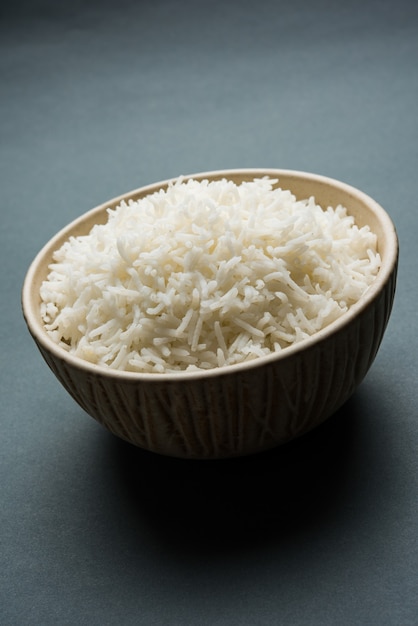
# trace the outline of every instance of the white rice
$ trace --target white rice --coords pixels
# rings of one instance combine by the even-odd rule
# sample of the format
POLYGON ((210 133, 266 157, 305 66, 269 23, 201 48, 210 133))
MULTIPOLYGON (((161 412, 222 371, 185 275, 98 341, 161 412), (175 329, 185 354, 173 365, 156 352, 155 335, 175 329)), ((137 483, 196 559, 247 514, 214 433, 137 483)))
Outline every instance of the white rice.
POLYGON ((275 187, 277 180, 263 178, 237 185, 231 181, 198 181, 179 178, 167 188, 137 201, 122 202, 116 209, 108 209, 108 223, 94 226, 89 235, 70 238, 55 254, 47 280, 41 286, 41 314, 48 335, 64 349, 81 358, 96 364, 126 371, 158 373, 223 367, 279 351, 312 335, 339 317, 362 296, 377 274, 381 262, 376 247, 376 237, 368 227, 359 228, 343 206, 320 208, 312 197, 305 201, 297 201, 290 191, 275 187))

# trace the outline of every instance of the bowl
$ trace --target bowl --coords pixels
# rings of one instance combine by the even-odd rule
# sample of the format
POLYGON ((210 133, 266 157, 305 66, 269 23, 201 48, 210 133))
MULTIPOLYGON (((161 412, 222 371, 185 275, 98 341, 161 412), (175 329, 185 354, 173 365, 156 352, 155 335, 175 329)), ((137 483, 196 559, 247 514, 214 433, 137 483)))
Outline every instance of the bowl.
POLYGON ((347 401, 364 378, 376 356, 391 313, 395 291, 398 255, 398 241, 393 223, 382 207, 365 193, 342 182, 316 174, 285 170, 252 168, 199 173, 184 177, 211 180, 226 178, 238 183, 261 176, 277 177, 281 187, 292 191, 299 200, 313 195, 320 206, 344 205, 360 227, 367 224, 376 234, 382 262, 378 275, 363 296, 341 317, 310 337, 283 350, 247 362, 204 371, 152 374, 117 371, 95 365, 69 354, 50 339, 45 330, 40 315, 40 285, 46 278, 53 253, 71 235, 76 236, 88 233, 94 224, 107 222, 107 207, 115 207, 124 199, 138 199, 168 185, 168 180, 143 187, 113 199, 79 217, 54 236, 42 249, 29 267, 22 290, 22 309, 27 326, 44 359, 61 384, 84 410, 115 435, 141 448, 168 456, 193 459, 216 459, 254 454, 277 446, 302 435, 322 423, 347 401))

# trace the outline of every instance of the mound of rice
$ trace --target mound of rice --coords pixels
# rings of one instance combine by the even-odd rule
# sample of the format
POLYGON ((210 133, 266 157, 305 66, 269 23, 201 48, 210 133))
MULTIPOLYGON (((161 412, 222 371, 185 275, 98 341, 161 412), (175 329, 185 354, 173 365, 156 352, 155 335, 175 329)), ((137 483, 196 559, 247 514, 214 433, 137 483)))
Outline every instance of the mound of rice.
POLYGON ((277 187, 277 180, 262 178, 237 185, 230 180, 200 181, 179 178, 168 187, 137 201, 122 202, 116 209, 108 209, 108 223, 94 226, 88 235, 70 238, 54 255, 47 280, 41 286, 41 314, 48 335, 66 350, 92 363, 128 371, 157 373, 222 367, 279 351, 310 336, 342 315, 365 291, 374 279, 380 266, 375 236, 368 227, 359 228, 342 206, 323 209, 313 199, 298 202, 291 192, 277 187))

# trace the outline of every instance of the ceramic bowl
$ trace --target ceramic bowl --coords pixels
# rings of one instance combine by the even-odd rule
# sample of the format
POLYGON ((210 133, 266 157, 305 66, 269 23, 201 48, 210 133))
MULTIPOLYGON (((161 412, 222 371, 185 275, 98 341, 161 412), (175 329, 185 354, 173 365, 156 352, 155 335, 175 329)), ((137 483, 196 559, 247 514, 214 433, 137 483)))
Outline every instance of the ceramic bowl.
POLYGON ((211 459, 248 455, 271 448, 304 434, 327 419, 351 396, 370 368, 383 337, 392 308, 397 274, 398 242, 393 223, 382 207, 366 194, 344 183, 318 175, 287 170, 244 169, 207 172, 189 176, 198 179, 217 179, 225 177, 238 183, 259 176, 278 177, 280 186, 291 190, 299 200, 313 195, 320 206, 343 204, 361 227, 367 223, 377 236, 382 265, 376 278, 363 297, 340 318, 309 338, 280 352, 244 363, 206 371, 159 374, 143 374, 115 371, 91 364, 69 354, 53 342, 45 332, 39 311, 41 282, 46 278, 53 252, 71 235, 87 234, 94 224, 107 221, 107 207, 115 207, 123 199, 137 199, 166 186, 169 180, 147 186, 118 197, 88 212, 71 223, 50 240, 34 259, 25 278, 22 295, 23 312, 29 330, 47 364, 64 387, 84 410, 115 435, 149 451, 180 458, 211 459))

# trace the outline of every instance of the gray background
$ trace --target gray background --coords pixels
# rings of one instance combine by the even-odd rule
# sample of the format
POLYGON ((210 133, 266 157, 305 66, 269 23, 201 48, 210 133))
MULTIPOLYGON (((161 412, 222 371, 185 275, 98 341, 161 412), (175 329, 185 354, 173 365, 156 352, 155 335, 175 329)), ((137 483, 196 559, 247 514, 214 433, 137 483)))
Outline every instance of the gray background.
POLYGON ((142 2, 35 2, 3 4, 0 10, 1 334, 1 509, 0 623, 7 625, 139 624, 412 625, 418 623, 417 575, 418 557, 417 288, 418 68, 418 4, 404 0, 343 2, 296 0, 289 2, 150 0, 142 2), (345 407, 321 428, 291 445, 258 457, 217 463, 195 463, 162 458, 137 450, 108 434, 72 401, 44 364, 27 331, 20 312, 20 290, 28 265, 44 243, 59 229, 85 211, 125 191, 170 177, 213 169, 262 166, 306 170, 341 179, 369 193, 385 207, 397 226, 401 247, 398 289, 393 314, 378 357, 365 381, 345 407))

